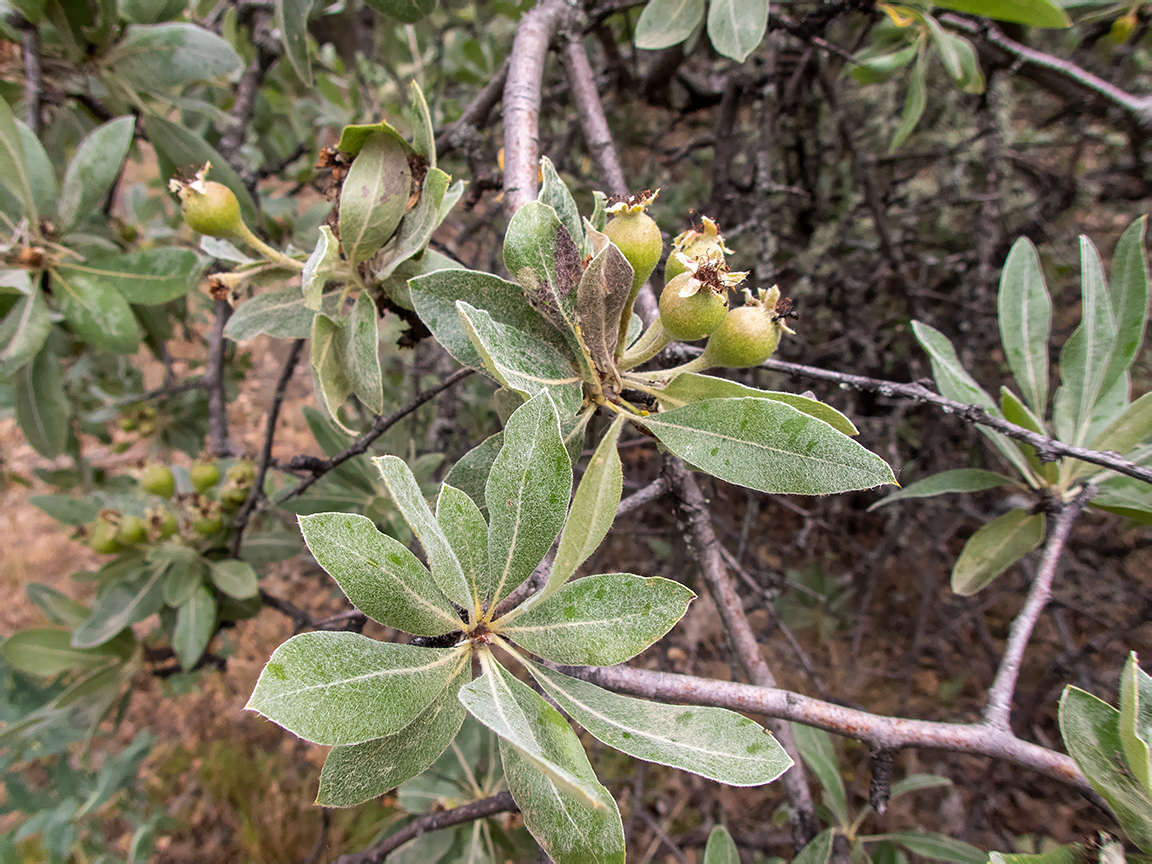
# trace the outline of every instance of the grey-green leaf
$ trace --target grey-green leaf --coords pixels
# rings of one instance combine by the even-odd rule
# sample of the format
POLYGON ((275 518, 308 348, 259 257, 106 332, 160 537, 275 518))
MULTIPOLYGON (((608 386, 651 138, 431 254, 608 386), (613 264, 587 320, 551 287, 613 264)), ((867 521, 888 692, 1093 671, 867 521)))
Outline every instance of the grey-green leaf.
POLYGON ((1152 678, 1140 668, 1136 652, 1129 652, 1121 677, 1120 690, 1120 714, 1118 722, 1118 729, 1129 769, 1136 779, 1148 792, 1152 793, 1152 678))
POLYGON ((58 194, 55 167, 40 139, 25 122, 17 120, 16 125, 19 131, 23 148, 28 181, 30 185, 32 196, 38 212, 46 214, 53 212, 58 198, 58 194))
POLYGON ((14 115, 6 100, 0 97, 0 183, 8 189, 20 202, 24 216, 35 219, 37 212, 30 183, 21 134, 14 115))
POLYGON ((588 245, 594 249, 594 256, 583 271, 577 289, 577 315, 582 343, 587 349, 595 367, 603 374, 616 375, 614 356, 617 346, 623 309, 630 295, 634 272, 631 265, 618 248, 605 236, 589 225, 587 229, 588 245))
POLYGON ((342 187, 339 208, 340 236, 346 258, 355 265, 373 256, 393 234, 404 214, 411 191, 411 172, 406 148, 394 135, 383 132, 372 132, 354 160, 342 187))
POLYGON ((911 71, 901 119, 890 143, 889 152, 894 153, 907 139, 918 124, 927 104, 926 86, 927 68, 927 55, 925 50, 921 47, 911 71))
POLYGON ((112 120, 96 128, 82 141, 67 168, 57 207, 57 215, 60 231, 66 231, 81 217, 98 210, 118 176, 132 140, 136 117, 129 115, 112 120))
POLYGON ((907 831, 868 836, 869 840, 885 840, 895 843, 920 856, 934 860, 949 862, 953 864, 987 864, 989 854, 972 845, 945 835, 928 832, 917 832, 907 831))
POLYGON ((594 254, 585 238, 583 226, 577 206, 567 186, 558 174, 552 161, 546 156, 540 158, 540 171, 542 178, 538 201, 552 208, 561 222, 580 248, 582 255, 594 254))
POLYGON ((1145 252, 1145 233, 1148 216, 1141 216, 1127 228, 1116 244, 1111 266, 1110 294, 1114 320, 1116 324, 1116 338, 1110 361, 1101 386, 1101 393, 1107 392, 1130 366, 1143 343, 1148 313, 1148 270, 1145 252))
POLYGON ((829 828, 821 832, 806 845, 800 851, 793 860, 793 864, 827 864, 830 860, 835 833, 833 829, 829 828))
POLYGON ((316 560, 334 579, 353 605, 377 622, 417 635, 436 636, 460 629, 461 621, 429 572, 403 544, 377 530, 371 520, 358 514, 342 513, 321 513, 298 518, 305 541, 316 560))
POLYGON ((704 19, 705 7, 703 0, 650 0, 644 8, 636 25, 635 44, 640 49, 657 50, 673 46, 686 40, 704 19))
POLYGON ((939 0, 934 5, 939 7, 977 16, 984 16, 1005 21, 1011 21, 1033 26, 1053 28, 1067 28, 1071 22, 1061 5, 1050 0, 939 0))
POLYGON ((486 484, 485 495, 489 516, 488 550, 492 595, 485 599, 495 604, 522 583, 540 562, 563 526, 571 492, 572 467, 562 441, 555 407, 547 393, 542 392, 519 407, 511 417, 504 431, 503 447, 493 464, 486 484))
POLYGON ((352 807, 384 794, 421 773, 435 762, 456 736, 467 712, 458 699, 458 689, 467 679, 471 670, 469 664, 462 664, 459 673, 424 711, 419 719, 393 734, 359 744, 334 747, 329 753, 322 768, 316 804, 329 807, 352 807))
POLYGON ((132 304, 145 305, 159 305, 183 296, 196 286, 204 267, 202 259, 192 250, 170 247, 164 247, 90 258, 82 264, 62 263, 60 271, 70 282, 87 279, 106 283, 132 304))
POLYGON ((695 373, 681 373, 655 395, 667 408, 676 408, 694 402, 710 399, 747 397, 768 399, 785 403, 802 412, 822 420, 846 435, 855 436, 860 433, 850 419, 834 408, 822 402, 802 395, 776 391, 764 391, 726 379, 695 373))
POLYGON ((462 649, 443 650, 380 642, 350 632, 313 632, 296 635, 277 648, 262 672, 246 708, 259 713, 306 740, 321 744, 351 745, 393 734, 414 721, 458 673, 469 655, 462 649))
POLYGON ((718 824, 710 831, 705 850, 703 864, 740 864, 739 853, 731 836, 724 826, 718 824))
POLYGON ((1093 416, 1093 411, 1108 369, 1116 337, 1116 327, 1103 269, 1097 250, 1087 237, 1080 236, 1082 309, 1080 324, 1065 343, 1060 356, 1061 387, 1057 390, 1053 411, 1053 419, 1057 436, 1068 443, 1079 445, 1084 444, 1093 416))
POLYGON ((376 281, 384 281, 404 263, 424 249, 443 217, 441 210, 451 177, 439 169, 431 168, 425 177, 419 202, 405 214, 394 236, 384 248, 382 256, 384 262, 375 274, 376 281))
POLYGON ((480 613, 483 598, 491 596, 493 588, 490 579, 487 545, 488 526, 478 506, 466 493, 444 482, 437 500, 436 518, 461 565, 472 594, 475 612, 480 613))
POLYGON ((408 524, 424 548, 433 579, 447 598, 463 609, 473 608, 472 595, 461 565, 441 528, 432 513, 408 465, 396 456, 384 456, 373 459, 394 501, 408 524))
POLYGON ((301 279, 301 292, 304 298, 304 304, 307 309, 318 311, 322 308, 323 292, 328 282, 339 274, 342 268, 342 263, 339 253, 339 243, 329 226, 324 225, 320 228, 316 246, 303 267, 301 279))
POLYGON ((177 22, 151 25, 130 25, 105 59, 107 66, 134 87, 145 92, 162 91, 228 74, 240 67, 242 60, 227 41, 208 30, 194 24, 177 22))
POLYGON ((338 318, 334 319, 324 314, 315 314, 312 322, 310 352, 310 364, 317 401, 327 419, 346 432, 351 433, 339 419, 338 410, 352 392, 345 360, 342 353, 346 340, 343 330, 347 328, 348 322, 338 318))
POLYGON ((379 354, 379 342, 377 332, 377 312, 375 304, 367 291, 361 291, 346 322, 339 332, 341 340, 340 353, 350 389, 365 406, 376 415, 382 414, 384 409, 383 379, 379 354))
POLYGON ((869 488, 896 481, 890 467, 882 459, 832 427, 783 403, 760 398, 708 399, 637 421, 652 431, 669 450, 700 469, 729 482, 770 493, 820 495, 869 488))
POLYGON ((99 597, 88 620, 73 632, 71 642, 74 647, 83 648, 95 647, 109 641, 124 629, 158 611, 163 604, 163 584, 166 566, 145 566, 130 572, 110 584, 99 597))
POLYGON ((556 672, 534 663, 529 663, 529 669, 548 695, 570 716, 600 741, 633 757, 689 771, 732 786, 756 786, 772 782, 792 765, 792 761, 777 740, 756 722, 730 710, 711 707, 681 706, 651 702, 613 693, 591 684, 556 672))
POLYGON ((16 419, 28 442, 38 454, 47 458, 54 458, 63 452, 69 433, 68 419, 71 413, 71 406, 64 388, 59 359, 45 346, 15 376, 16 419))
POLYGON ((7 379, 33 359, 45 343, 51 328, 51 320, 43 292, 39 286, 34 285, 30 294, 18 300, 0 324, 0 381, 7 379))
POLYGON ((537 201, 532 201, 517 210, 510 221, 504 239, 503 257, 507 269, 522 287, 528 303, 557 328, 575 351, 578 341, 575 318, 576 290, 582 267, 582 257, 578 246, 553 209, 537 201))
POLYGON ((307 22, 313 0, 275 0, 274 13, 277 28, 280 32, 286 55, 291 65, 303 83, 308 87, 312 87, 312 76, 307 41, 308 35, 307 22))
POLYGON ((209 562, 209 571, 212 582, 223 593, 233 598, 242 600, 256 596, 259 592, 257 574, 253 567, 247 562, 234 559, 219 560, 209 562))
POLYGON ((217 608, 215 599, 211 591, 202 584, 193 594, 191 598, 178 609, 173 639, 173 646, 183 669, 187 671, 195 667, 208 645, 215 628, 217 608))
MULTIPOLYGON (((310 336, 315 312, 308 308, 299 288, 291 287, 281 290, 262 293, 246 301, 237 308, 226 323, 224 336, 238 342, 248 341, 261 334, 283 339, 306 338, 310 336)), ((336 297, 325 298, 324 312, 330 316, 336 314, 336 297)))
POLYGON ((943 494, 972 493, 998 487, 1019 485, 1011 478, 995 472, 978 469, 953 469, 935 474, 910 484, 874 503, 868 508, 870 511, 902 499, 933 497, 943 494))
POLYGON ((45 628, 18 631, 7 637, 0 646, 0 652, 7 664, 16 669, 33 675, 52 676, 70 671, 95 669, 107 665, 119 656, 109 644, 96 649, 77 649, 70 644, 70 633, 65 630, 45 628))
POLYGON ((824 791, 823 801, 841 825, 848 822, 846 793, 838 761, 831 737, 826 731, 794 722, 792 729, 803 761, 816 776, 824 791))
POLYGON ((1037 415, 1043 416, 1046 412, 1048 389, 1048 339, 1051 321, 1051 302, 1035 247, 1027 237, 1021 237, 1014 243, 1002 270, 998 298, 998 317, 1001 339, 1007 361, 1025 399, 1037 415))
POLYGON ((545 391, 550 393, 565 417, 572 416, 579 408, 583 399, 582 382, 565 355, 527 333, 495 321, 484 311, 473 307, 464 301, 458 301, 457 305, 462 323, 489 374, 503 385, 522 394, 527 399, 545 391))
POLYGON ((468 495, 477 506, 482 514, 487 511, 487 504, 484 497, 485 489, 492 465, 503 446, 503 432, 499 432, 487 438, 460 458, 445 477, 444 484, 456 487, 468 495))
POLYGON ((742 63, 761 42, 767 29, 769 5, 768 0, 710 0, 707 21, 707 29, 712 44, 719 53, 742 63))
POLYGON ((552 596, 519 615, 512 613, 507 624, 495 623, 498 631, 535 654, 551 661, 573 665, 607 666, 623 662, 635 656, 659 640, 682 618, 695 594, 680 583, 658 577, 647 578, 625 573, 590 575, 569 583, 552 596))
POLYGON ((97 347, 117 354, 132 354, 139 347, 141 336, 138 324, 126 299, 108 278, 70 269, 67 273, 57 271, 52 281, 55 303, 78 336, 97 347))
POLYGON ((623 473, 617 445, 624 418, 619 414, 604 435, 593 454, 576 490, 568 516, 561 533, 555 561, 547 582, 537 596, 542 600, 556 592, 596 550, 607 534, 615 518, 623 487, 623 473))
POLYGON ((954 566, 951 579, 952 591, 963 596, 975 594, 1044 540, 1045 518, 1043 513, 1030 513, 1027 509, 1015 508, 983 526, 969 538, 954 566))

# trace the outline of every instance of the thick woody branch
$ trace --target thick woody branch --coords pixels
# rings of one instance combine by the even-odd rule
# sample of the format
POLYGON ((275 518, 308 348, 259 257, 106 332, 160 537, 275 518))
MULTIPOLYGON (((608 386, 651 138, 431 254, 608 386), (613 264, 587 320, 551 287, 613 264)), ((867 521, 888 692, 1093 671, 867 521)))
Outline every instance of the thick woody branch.
POLYGON ((615 691, 640 697, 685 704, 708 705, 800 723, 868 743, 877 750, 896 750, 908 747, 933 749, 997 758, 1038 772, 1075 788, 1091 797, 1093 793, 1085 777, 1070 757, 1019 739, 1009 731, 982 724, 955 724, 884 716, 846 707, 785 690, 619 666, 602 668, 582 667, 560 667, 563 672, 615 691))
POLYGON ((505 167, 504 175, 505 211, 509 218, 523 205, 535 199, 538 187, 537 173, 539 162, 539 122, 544 66, 550 43, 567 18, 576 13, 564 0, 544 0, 521 18, 509 59, 509 69, 503 96, 505 167))
POLYGON ((1024 654, 1040 615, 1050 599, 1053 580, 1073 524, 1095 492, 1095 487, 1087 486, 1071 501, 1062 504, 1053 527, 1046 541, 1039 566, 1023 607, 1011 625, 1007 644, 994 681, 989 691, 984 717, 985 723, 998 729, 1010 731, 1010 718, 1013 698, 1024 654))
POLYGON ((442 829, 507 812, 517 812, 518 808, 508 790, 487 798, 447 810, 426 814, 415 819, 403 828, 388 837, 378 845, 359 853, 344 855, 337 859, 337 864, 376 864, 385 860, 390 853, 405 843, 428 832, 442 829))
POLYGON ((232 558, 239 555, 243 534, 251 516, 263 494, 265 480, 271 461, 273 444, 279 415, 286 392, 302 353, 305 343, 305 339, 297 339, 293 343, 284 364, 268 410, 264 439, 255 477, 247 498, 235 518, 233 525, 233 534, 230 540, 229 551, 232 558))
POLYGON ((1095 104, 1118 108, 1139 127, 1146 130, 1152 129, 1152 95, 1138 96, 1129 93, 1073 63, 1019 43, 1006 36, 993 24, 975 21, 952 14, 941 15, 941 20, 951 28, 976 37, 978 46, 985 58, 999 65, 1011 66, 1013 70, 1061 97, 1085 99, 1095 104))
POLYGON ((599 175, 605 183, 608 192, 613 195, 627 195, 629 191, 600 99, 594 75, 580 33, 570 31, 566 36, 563 47, 563 58, 568 77, 570 92, 575 103, 587 145, 599 175))

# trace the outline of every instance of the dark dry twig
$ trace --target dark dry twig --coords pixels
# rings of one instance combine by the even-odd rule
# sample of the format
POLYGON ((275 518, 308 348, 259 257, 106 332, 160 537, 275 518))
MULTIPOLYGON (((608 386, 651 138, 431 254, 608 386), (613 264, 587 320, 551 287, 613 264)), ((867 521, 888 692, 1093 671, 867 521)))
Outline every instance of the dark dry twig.
POLYGON ((232 452, 228 431, 227 402, 225 388, 225 365, 226 341, 224 335, 225 326, 233 310, 225 299, 215 300, 215 318, 209 346, 209 350, 204 379, 208 387, 208 401, 210 440, 210 451, 217 456, 229 456, 232 452))
POLYGON ((42 123, 41 110, 43 89, 42 72, 41 43, 40 33, 36 24, 24 21, 21 27, 22 32, 21 36, 25 76, 24 85, 25 121, 36 137, 40 138, 42 134, 42 123))

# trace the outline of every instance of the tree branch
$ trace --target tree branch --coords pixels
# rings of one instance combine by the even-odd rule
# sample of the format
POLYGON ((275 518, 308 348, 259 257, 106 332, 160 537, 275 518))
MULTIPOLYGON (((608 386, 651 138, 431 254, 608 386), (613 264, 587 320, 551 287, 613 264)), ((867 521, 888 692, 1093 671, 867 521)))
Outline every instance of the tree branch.
POLYGON ((565 37, 562 52, 571 94, 575 103, 588 148, 598 172, 611 195, 627 195, 629 191, 598 92, 596 83, 583 42, 582 34, 577 30, 570 30, 565 37))
POLYGON ((405 843, 428 832, 442 829, 507 812, 518 812, 519 809, 513 800, 510 792, 504 791, 488 798, 443 811, 430 813, 420 816, 376 846, 358 853, 344 855, 337 859, 337 864, 376 864, 385 860, 389 854, 405 843))
POLYGON ((1067 540, 1074 522, 1096 491, 1093 486, 1086 486, 1073 500, 1061 503, 1054 525, 1045 544, 1038 570, 1029 590, 1025 604, 1011 625, 1007 644, 993 683, 988 692, 988 699, 984 714, 984 722, 997 729, 1011 731, 1010 717, 1014 693, 1024 654, 1036 623, 1050 599, 1053 580, 1067 540))
POLYGON ((305 339, 297 339, 293 343, 280 374, 268 411, 263 444, 254 480, 247 498, 235 518, 233 525, 233 532, 229 545, 229 557, 238 557, 244 532, 250 518, 263 494, 265 479, 271 462, 272 450, 278 418, 286 392, 302 353, 305 343, 305 339))
POLYGON ((883 716, 827 702, 785 690, 619 666, 602 668, 584 667, 557 667, 561 671, 611 690, 640 697, 678 703, 715 706, 800 723, 865 742, 878 750, 896 750, 908 747, 934 749, 997 758, 1038 772, 1071 786, 1097 800, 1086 779, 1070 757, 1019 739, 1010 732, 983 724, 956 724, 883 716))
POLYGON ((477 128, 482 125, 501 98, 507 78, 510 62, 506 58, 493 77, 481 90, 458 118, 437 135, 435 143, 437 154, 442 156, 457 149, 456 137, 467 128, 477 128))
POLYGON ((302 482, 279 498, 275 503, 278 507, 288 500, 301 494, 325 474, 351 458, 366 452, 373 442, 389 429, 440 393, 466 378, 473 373, 473 369, 465 368, 459 370, 434 387, 420 393, 406 405, 391 415, 378 417, 371 428, 344 451, 329 459, 321 459, 314 457, 294 457, 288 464, 288 468, 310 471, 313 475, 302 482))
POLYGON ((40 31, 36 25, 25 20, 21 26, 21 35, 25 75, 24 86, 25 120, 35 136, 40 139, 43 130, 41 112, 43 89, 40 31))
MULTIPOLYGON (((252 13, 252 40, 256 50, 256 54, 245 69, 237 85, 234 102, 230 114, 232 122, 224 132, 217 149, 237 172, 243 172, 243 166, 237 156, 244 143, 254 114, 256 101, 266 73, 282 51, 280 41, 274 38, 271 29, 272 11, 260 9, 252 13)), ((254 182, 245 185, 253 186, 254 182)))
POLYGON ((210 450, 215 456, 228 456, 232 454, 232 448, 229 440, 228 429, 227 403, 225 389, 225 363, 226 341, 224 337, 224 329, 232 311, 231 307, 225 299, 215 300, 215 321, 209 345, 209 352, 204 376, 204 380, 208 390, 208 399, 210 450))

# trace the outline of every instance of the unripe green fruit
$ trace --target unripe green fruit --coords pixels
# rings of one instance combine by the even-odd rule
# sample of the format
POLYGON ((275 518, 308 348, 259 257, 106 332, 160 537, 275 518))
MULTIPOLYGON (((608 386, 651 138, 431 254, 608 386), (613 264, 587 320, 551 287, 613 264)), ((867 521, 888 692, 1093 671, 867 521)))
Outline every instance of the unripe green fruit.
POLYGON ((768 359, 777 348, 783 328, 770 311, 756 305, 747 305, 730 310, 718 328, 710 337, 702 357, 709 365, 733 368, 745 368, 758 365, 768 359))
POLYGON ((120 418, 118 422, 119 427, 122 431, 129 432, 135 431, 138 427, 138 422, 136 418, 126 416, 120 418))
POLYGON ((711 260, 724 260, 725 254, 731 251, 725 246, 723 237, 719 232, 715 223, 707 217, 703 217, 701 230, 689 229, 674 238, 673 249, 665 265, 664 278, 666 283, 674 279, 686 270, 686 266, 677 257, 677 253, 681 253, 694 260, 701 263, 711 260))
POLYGON ((663 241, 658 227, 654 220, 643 211, 639 210, 630 212, 626 211, 614 216, 605 226, 604 233, 619 249, 634 269, 633 294, 647 280, 662 256, 663 250, 663 241))
POLYGON ((166 508, 160 507, 148 511, 147 516, 150 535, 155 539, 163 540, 175 534, 179 529, 179 523, 177 517, 166 508))
POLYGON ((247 486, 229 485, 224 487, 220 496, 220 503, 226 509, 235 510, 242 506, 246 501, 248 497, 250 488, 250 484, 247 486))
POLYGON ((227 481, 234 484, 244 486, 249 486, 255 479, 256 473, 254 464, 248 460, 243 460, 236 463, 228 469, 226 476, 227 481))
POLYGON ((140 485, 147 492, 167 498, 171 498, 175 491, 175 479, 170 469, 165 466, 156 464, 146 466, 140 477, 140 485))
POLYGON ((192 486, 196 492, 202 493, 214 486, 219 482, 221 474, 218 466, 214 463, 197 462, 190 468, 189 475, 192 486))
POLYGON ((119 528, 114 538, 122 545, 133 545, 144 542, 147 538, 147 526, 143 519, 134 515, 124 515, 119 528))
POLYGON ((218 532, 221 528, 223 524, 221 514, 217 510, 216 512, 196 518, 192 522, 193 531, 202 536, 209 536, 218 532))
POLYGON ((89 525, 88 545, 94 551, 101 554, 111 554, 119 551, 121 547, 115 538, 119 528, 107 520, 100 518, 89 525))
POLYGON ((178 193, 181 199, 181 209, 184 220, 193 230, 208 236, 220 238, 235 238, 243 236, 245 232, 239 201, 229 188, 215 181, 203 181, 180 187, 178 193))
POLYGON ((659 301, 660 319, 663 327, 674 339, 687 342, 698 340, 707 337, 721 325, 728 311, 727 289, 723 294, 718 294, 706 285, 700 285, 696 293, 685 297, 680 296, 680 291, 689 285, 692 278, 686 271, 666 284, 659 301))

